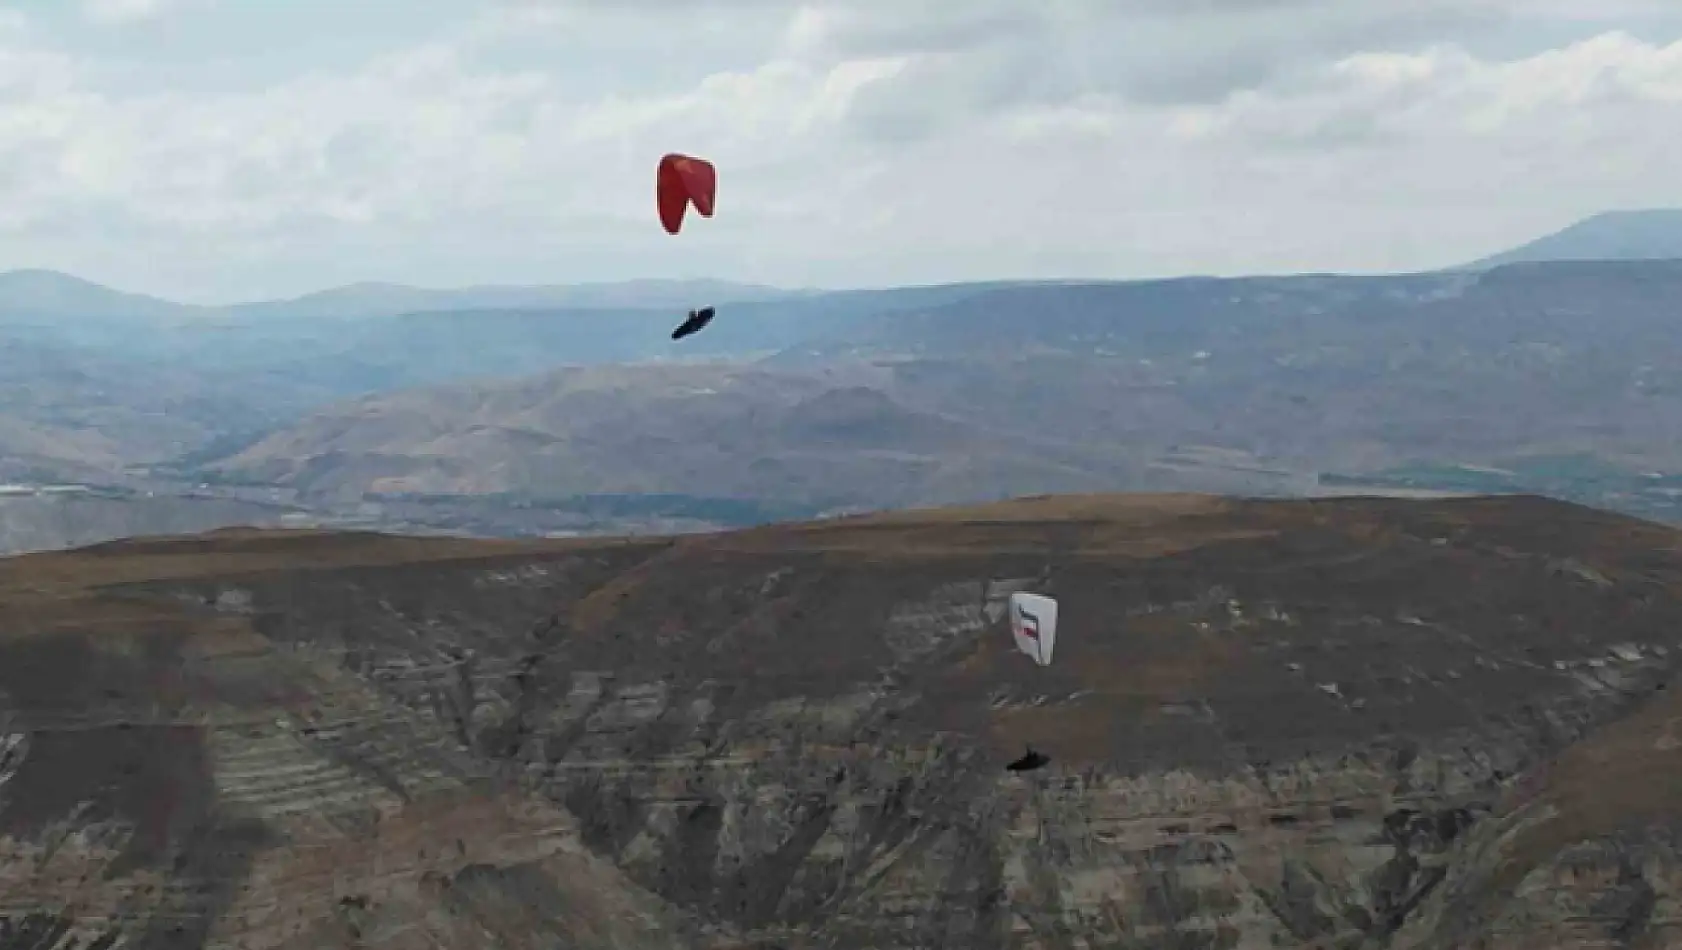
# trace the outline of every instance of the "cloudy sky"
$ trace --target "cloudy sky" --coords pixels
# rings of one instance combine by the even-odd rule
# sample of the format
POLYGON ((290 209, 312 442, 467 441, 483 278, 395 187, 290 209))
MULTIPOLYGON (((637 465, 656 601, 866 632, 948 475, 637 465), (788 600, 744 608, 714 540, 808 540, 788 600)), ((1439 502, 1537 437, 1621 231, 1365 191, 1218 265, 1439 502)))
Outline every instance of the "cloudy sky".
POLYGON ((883 0, 40 0, 4 7, 0 33, 0 267, 51 267, 129 289, 203 302, 292 294, 363 279, 446 285, 708 276, 796 286, 848 286, 1022 276, 1111 276, 1427 268, 1467 260, 1603 209, 1682 205, 1682 2, 1660 0, 883 0), (719 213, 671 238, 658 227, 651 198, 654 162, 670 149, 708 156, 720 167, 719 213))

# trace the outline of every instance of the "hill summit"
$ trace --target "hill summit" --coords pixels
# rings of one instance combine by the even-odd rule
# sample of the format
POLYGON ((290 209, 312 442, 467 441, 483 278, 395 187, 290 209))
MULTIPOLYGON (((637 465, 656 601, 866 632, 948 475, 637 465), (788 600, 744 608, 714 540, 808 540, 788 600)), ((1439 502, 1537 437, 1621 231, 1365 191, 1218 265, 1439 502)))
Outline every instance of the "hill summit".
POLYGON ((1605 212, 1588 217, 1556 232, 1543 236, 1511 249, 1466 265, 1466 269, 1485 270, 1507 264, 1544 262, 1682 259, 1682 209, 1665 208, 1605 212))

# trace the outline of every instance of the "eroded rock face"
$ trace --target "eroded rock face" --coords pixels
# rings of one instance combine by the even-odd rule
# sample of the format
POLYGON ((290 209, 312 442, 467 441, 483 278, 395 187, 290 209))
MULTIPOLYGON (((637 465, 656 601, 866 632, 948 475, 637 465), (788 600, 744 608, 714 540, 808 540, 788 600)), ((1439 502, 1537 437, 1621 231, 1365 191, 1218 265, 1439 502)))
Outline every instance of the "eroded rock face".
MULTIPOLYGON (((451 540, 363 554, 328 569, 237 551, 193 572, 128 559, 118 586, 13 611, 19 633, 0 645, 0 915, 35 944, 55 926, 113 946, 447 946, 1429 948, 1659 947, 1676 938, 1682 715, 1664 689, 1682 645, 1682 560, 1672 531, 1522 497, 1458 502, 1217 503, 1199 499, 1057 501, 658 542, 478 548, 451 540), (1052 593, 1062 604, 1057 663, 1041 669, 1011 649, 1001 604, 1017 588, 1052 593), (1028 742, 1054 757, 1050 768, 1018 777, 1002 768, 1028 742)), ((60 575, 98 559, 51 561, 60 575)), ((15 563, 0 586, 33 578, 15 563)))
MULTIPOLYGON (((432 678, 450 682, 458 663, 425 661, 453 639, 404 640, 416 658, 390 690, 364 675, 340 630, 397 630, 412 638, 437 629, 379 625, 380 596, 365 604, 348 593, 373 587, 352 568, 348 587, 323 574, 320 601, 341 623, 317 632, 320 643, 258 635, 247 618, 263 616, 252 588, 213 582, 208 597, 189 584, 146 584, 123 595, 8 599, 8 637, 0 642, 1 734, 0 783, 0 947, 351 947, 675 947, 692 945, 679 916, 582 844, 577 823, 563 808, 496 776, 491 760, 462 744, 452 716, 410 707, 403 687, 432 678)), ((310 596, 285 570, 265 576, 264 596, 310 596)), ((12 561, 10 580, 19 592, 38 589, 38 575, 12 561)), ((442 566, 441 574, 470 588, 483 563, 466 570, 442 566)), ((83 554, 93 574, 111 562, 83 554)))

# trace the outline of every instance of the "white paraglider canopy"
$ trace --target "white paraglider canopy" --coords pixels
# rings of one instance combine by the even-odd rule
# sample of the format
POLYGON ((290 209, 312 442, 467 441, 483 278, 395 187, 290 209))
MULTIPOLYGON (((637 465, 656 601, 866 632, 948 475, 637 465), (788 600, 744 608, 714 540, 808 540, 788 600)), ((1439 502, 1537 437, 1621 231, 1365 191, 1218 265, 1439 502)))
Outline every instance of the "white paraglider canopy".
POLYGON ((1018 649, 1031 657, 1042 667, 1051 663, 1055 643, 1058 607, 1056 601, 1046 596, 1024 592, 1016 592, 1010 595, 1009 615, 1013 637, 1018 649))

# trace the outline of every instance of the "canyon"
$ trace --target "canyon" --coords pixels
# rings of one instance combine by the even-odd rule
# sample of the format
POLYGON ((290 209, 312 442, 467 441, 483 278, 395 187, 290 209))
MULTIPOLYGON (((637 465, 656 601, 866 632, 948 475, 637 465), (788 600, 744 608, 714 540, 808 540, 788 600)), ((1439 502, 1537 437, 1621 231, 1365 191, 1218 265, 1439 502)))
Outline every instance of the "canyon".
POLYGON ((1518 948, 1662 947, 1677 941, 1682 865, 1682 703, 1670 689, 1682 643, 1682 538, 1673 528, 1543 498, 1241 500, 1203 495, 1076 495, 851 517, 673 537, 478 540, 252 528, 126 541, 0 560, 0 948, 817 948, 1518 948), (1056 661, 1043 669, 1013 650, 1002 613, 1009 592, 1033 589, 1061 603, 1056 661), (1016 775, 1003 769, 1028 744, 1051 756, 1048 768, 1016 775))

